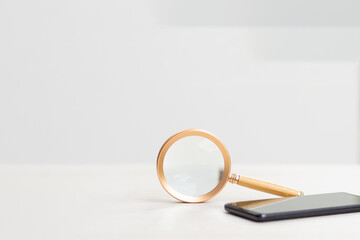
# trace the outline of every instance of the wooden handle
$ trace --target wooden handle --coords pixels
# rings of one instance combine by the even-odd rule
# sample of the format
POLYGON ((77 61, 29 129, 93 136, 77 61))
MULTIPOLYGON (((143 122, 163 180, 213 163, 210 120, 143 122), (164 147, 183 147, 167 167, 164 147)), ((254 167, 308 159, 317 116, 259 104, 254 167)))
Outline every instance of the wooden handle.
POLYGON ((253 189, 272 194, 285 197, 302 196, 305 194, 301 191, 299 191, 289 188, 274 184, 260 180, 255 179, 243 176, 240 176, 235 174, 231 174, 229 178, 229 182, 238 184, 239 185, 253 189))

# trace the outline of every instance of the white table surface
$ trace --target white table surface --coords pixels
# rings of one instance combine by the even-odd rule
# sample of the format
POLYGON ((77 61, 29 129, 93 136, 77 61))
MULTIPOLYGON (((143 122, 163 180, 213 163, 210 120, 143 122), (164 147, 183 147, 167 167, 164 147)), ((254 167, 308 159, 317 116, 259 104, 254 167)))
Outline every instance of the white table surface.
MULTIPOLYGON (((224 210, 224 203, 236 201, 270 198, 275 196, 237 186, 229 183, 220 194, 206 203, 196 204, 181 203, 172 198, 163 190, 156 176, 155 164, 151 165, 34 165, 0 165, 0 240, 19 239, 23 240, 34 239, 38 240, 45 239, 102 239, 196 239, 200 238, 213 239, 290 239, 360 239, 360 213, 355 213, 280 221, 261 223, 257 223, 228 214, 224 210)), ((360 195, 360 165, 303 165, 297 166, 275 165, 244 165, 231 167, 235 173, 270 181, 304 191, 307 194, 312 194, 342 191, 360 195)))

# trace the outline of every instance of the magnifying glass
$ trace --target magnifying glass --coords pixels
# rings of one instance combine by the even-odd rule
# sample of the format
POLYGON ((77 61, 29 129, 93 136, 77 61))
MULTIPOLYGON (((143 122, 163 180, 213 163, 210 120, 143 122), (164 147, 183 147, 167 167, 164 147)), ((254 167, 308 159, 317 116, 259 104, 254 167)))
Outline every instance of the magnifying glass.
POLYGON ((190 129, 175 134, 166 141, 161 148, 157 160, 157 171, 158 177, 162 186, 170 195, 179 200, 185 202, 204 202, 216 196, 225 186, 227 182, 232 183, 276 195, 287 197, 304 195, 303 191, 299 191, 278 185, 255 179, 235 174, 230 174, 231 168, 231 161, 229 153, 222 142, 215 136, 207 131, 196 129, 190 129))

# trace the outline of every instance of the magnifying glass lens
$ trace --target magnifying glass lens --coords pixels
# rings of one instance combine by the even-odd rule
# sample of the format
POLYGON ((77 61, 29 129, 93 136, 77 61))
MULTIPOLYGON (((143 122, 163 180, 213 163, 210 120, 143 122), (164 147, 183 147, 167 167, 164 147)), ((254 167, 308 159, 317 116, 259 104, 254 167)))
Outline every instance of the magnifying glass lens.
POLYGON ((215 143, 205 137, 199 136, 189 136, 182 138, 173 143, 166 153, 163 164, 164 174, 169 185, 176 191, 184 195, 196 197, 206 194, 213 190, 219 183, 222 177, 224 170, 224 159, 221 151, 215 143))

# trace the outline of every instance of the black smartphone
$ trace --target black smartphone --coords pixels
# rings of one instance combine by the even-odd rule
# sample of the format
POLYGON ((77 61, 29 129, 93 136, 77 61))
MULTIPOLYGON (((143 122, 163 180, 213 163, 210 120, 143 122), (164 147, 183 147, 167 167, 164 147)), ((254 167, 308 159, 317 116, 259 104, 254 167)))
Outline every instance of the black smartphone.
POLYGON ((292 197, 278 198, 259 200, 228 203, 225 206, 225 210, 232 214, 246 218, 255 221, 260 222, 278 220, 297 218, 316 216, 335 214, 355 212, 360 212, 360 196, 342 192, 332 193, 312 195, 307 195, 299 197, 292 197))

